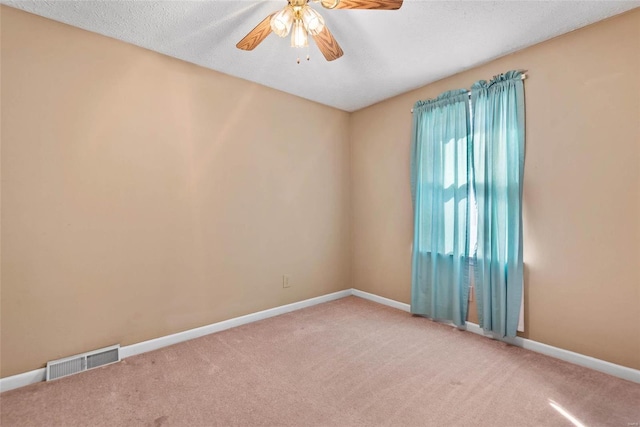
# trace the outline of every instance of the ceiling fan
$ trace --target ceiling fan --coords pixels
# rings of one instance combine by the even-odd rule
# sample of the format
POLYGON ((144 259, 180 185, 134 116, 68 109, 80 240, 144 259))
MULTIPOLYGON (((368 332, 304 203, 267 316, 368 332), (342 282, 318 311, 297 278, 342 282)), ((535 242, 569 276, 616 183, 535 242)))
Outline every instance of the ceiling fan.
MULTIPOLYGON (((259 45, 272 31, 280 37, 285 37, 291 32, 292 36, 291 47, 308 47, 308 33, 312 36, 327 61, 335 60, 343 55, 343 51, 331 33, 325 25, 322 16, 314 9, 308 5, 309 0, 289 0, 286 7, 268 16, 243 38, 236 46, 237 48, 250 51, 259 45)), ((403 0, 311 0, 315 3, 320 3, 325 9, 360 9, 397 10, 402 6, 403 0)))

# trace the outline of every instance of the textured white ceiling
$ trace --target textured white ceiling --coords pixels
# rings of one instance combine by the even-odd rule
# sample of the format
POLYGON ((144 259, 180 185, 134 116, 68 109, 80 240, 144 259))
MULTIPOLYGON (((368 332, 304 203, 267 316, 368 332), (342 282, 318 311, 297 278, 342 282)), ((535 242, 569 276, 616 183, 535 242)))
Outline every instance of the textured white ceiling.
POLYGON ((290 48, 289 41, 272 34, 252 52, 238 50, 234 45, 267 15, 285 6, 287 1, 212 0, 206 1, 88 0, 67 1, 53 0, 0 0, 4 4, 111 37, 171 56, 347 111, 353 111, 558 35, 640 6, 640 1, 435 1, 406 0, 399 11, 326 10, 315 4, 344 51, 344 57, 328 63, 310 40, 310 62, 305 61, 307 50, 290 48), (300 64, 295 63, 298 56, 302 59, 300 64))

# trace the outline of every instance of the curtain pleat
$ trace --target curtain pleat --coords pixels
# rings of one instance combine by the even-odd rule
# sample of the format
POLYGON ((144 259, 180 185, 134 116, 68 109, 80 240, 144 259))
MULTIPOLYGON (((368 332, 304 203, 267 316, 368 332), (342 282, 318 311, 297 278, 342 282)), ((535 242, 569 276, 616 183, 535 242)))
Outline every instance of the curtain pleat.
POLYGON ((414 106, 411 167, 411 184, 414 207, 414 240, 412 266, 412 286, 411 313, 436 319, 453 321, 457 326, 463 326, 466 320, 469 281, 468 232, 469 210, 468 198, 470 173, 470 122, 468 90, 455 90, 444 93, 434 100, 420 101, 414 106))
POLYGON ((524 129, 524 86, 519 71, 512 71, 495 77, 490 82, 480 81, 474 84, 471 91, 473 122, 472 142, 473 150, 472 180, 477 204, 478 235, 474 261, 475 281, 479 322, 480 326, 501 336, 514 337, 517 330, 523 287, 522 202, 525 142, 524 129))

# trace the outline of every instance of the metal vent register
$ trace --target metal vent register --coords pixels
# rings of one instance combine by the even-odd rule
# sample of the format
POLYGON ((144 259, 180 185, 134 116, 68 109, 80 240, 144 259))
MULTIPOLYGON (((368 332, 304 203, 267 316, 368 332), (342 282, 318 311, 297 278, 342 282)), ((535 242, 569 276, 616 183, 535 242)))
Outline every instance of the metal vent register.
POLYGON ((56 379, 91 369, 120 361, 120 356, 119 354, 120 344, 69 357, 48 362, 46 368, 46 379, 47 381, 56 379))

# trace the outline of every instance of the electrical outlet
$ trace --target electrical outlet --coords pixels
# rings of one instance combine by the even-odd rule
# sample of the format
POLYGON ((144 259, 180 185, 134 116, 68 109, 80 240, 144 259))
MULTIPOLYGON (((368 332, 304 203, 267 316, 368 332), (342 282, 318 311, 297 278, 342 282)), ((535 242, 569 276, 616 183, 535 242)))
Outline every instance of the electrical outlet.
POLYGON ((290 276, 288 275, 283 275, 282 278, 282 287, 284 288, 288 288, 291 286, 290 283, 290 276))

